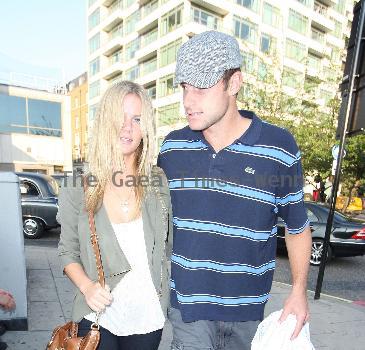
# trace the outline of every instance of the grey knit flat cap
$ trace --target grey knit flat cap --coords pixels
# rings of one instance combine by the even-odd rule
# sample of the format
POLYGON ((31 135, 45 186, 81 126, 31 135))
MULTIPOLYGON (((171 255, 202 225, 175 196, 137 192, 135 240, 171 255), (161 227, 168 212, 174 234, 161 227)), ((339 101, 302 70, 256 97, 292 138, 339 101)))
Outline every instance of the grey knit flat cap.
POLYGON ((227 70, 240 67, 242 63, 242 58, 237 40, 232 36, 216 31, 206 31, 193 37, 179 48, 177 56, 177 61, 175 73, 175 84, 186 83, 199 88, 208 88, 217 84, 227 70))

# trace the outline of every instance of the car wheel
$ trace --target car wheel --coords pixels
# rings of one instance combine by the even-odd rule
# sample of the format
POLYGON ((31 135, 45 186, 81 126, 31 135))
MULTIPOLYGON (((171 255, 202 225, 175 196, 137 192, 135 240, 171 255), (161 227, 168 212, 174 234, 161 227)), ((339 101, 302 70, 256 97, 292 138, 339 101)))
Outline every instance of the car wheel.
MULTIPOLYGON (((314 266, 319 266, 321 262, 323 253, 324 244, 324 240, 322 239, 317 238, 313 238, 312 243, 311 256, 310 260, 310 264, 314 266)), ((327 258, 327 262, 331 259, 332 253, 331 248, 332 247, 328 246, 327 258)))
POLYGON ((35 239, 39 238, 42 234, 44 230, 44 225, 42 221, 38 219, 32 218, 25 218, 23 221, 23 233, 26 238, 35 239))

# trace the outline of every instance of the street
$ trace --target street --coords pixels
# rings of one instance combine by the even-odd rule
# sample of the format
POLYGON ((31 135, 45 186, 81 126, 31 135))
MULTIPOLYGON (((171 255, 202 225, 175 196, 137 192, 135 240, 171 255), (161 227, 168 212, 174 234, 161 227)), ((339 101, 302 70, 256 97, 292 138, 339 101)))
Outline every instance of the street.
MULTIPOLYGON (((365 300, 365 280, 364 276, 365 264, 365 256, 359 256, 361 257, 336 258, 329 262, 326 266, 325 274, 323 282, 322 293, 354 301, 365 300)), ((280 252, 277 257, 274 281, 291 284, 288 256, 280 252)), ((25 246, 57 247, 59 236, 59 228, 44 232, 43 238, 35 240, 25 239, 25 246)), ((311 266, 308 283, 308 289, 314 291, 316 286, 318 271, 318 267, 311 266)))

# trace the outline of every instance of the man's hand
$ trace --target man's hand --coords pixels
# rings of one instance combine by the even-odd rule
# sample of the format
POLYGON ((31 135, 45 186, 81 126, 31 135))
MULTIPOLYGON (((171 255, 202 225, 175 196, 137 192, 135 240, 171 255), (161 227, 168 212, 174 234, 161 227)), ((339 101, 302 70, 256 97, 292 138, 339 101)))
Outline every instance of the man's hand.
POLYGON ((297 321, 295 329, 291 337, 291 340, 295 339, 299 334, 301 330, 304 325, 309 319, 309 311, 306 293, 303 291, 298 291, 292 290, 289 296, 285 301, 283 311, 280 317, 279 322, 285 321, 288 315, 291 314, 295 315, 297 321))

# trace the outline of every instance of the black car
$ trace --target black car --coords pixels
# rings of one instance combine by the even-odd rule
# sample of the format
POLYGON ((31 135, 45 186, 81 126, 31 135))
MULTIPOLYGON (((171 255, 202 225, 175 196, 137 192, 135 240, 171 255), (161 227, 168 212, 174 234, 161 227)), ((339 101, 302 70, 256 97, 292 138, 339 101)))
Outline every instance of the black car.
MULTIPOLYGON (((335 211, 327 259, 329 260, 334 257, 345 257, 365 255, 365 221, 354 219, 344 215, 337 211, 335 211)), ((307 201, 305 203, 312 233, 312 243, 311 264, 316 266, 320 265, 322 257, 324 239, 327 221, 330 209, 328 206, 320 203, 307 201)), ((285 249, 285 229, 283 220, 278 219, 278 249, 285 249)))
POLYGON ((59 188, 57 182, 51 177, 47 175, 36 173, 17 172, 16 174, 19 178, 19 182, 21 195, 21 200, 23 223, 23 232, 25 237, 34 239, 40 237, 45 230, 60 226, 56 220, 56 216, 58 209, 58 199, 57 197, 59 188))

